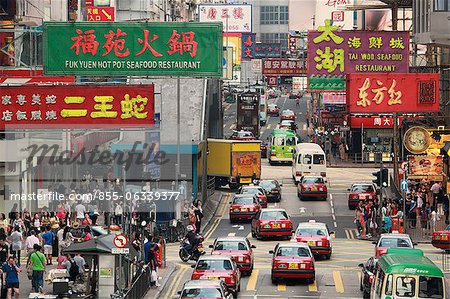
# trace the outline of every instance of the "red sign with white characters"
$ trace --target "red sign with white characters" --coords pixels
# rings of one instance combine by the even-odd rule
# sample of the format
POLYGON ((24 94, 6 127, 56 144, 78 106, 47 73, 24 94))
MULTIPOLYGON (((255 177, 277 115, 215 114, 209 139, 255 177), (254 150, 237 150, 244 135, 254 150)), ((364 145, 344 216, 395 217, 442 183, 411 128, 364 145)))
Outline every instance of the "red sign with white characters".
POLYGON ((334 22, 343 22, 344 20, 344 11, 334 11, 332 12, 331 13, 331 20, 334 22))
POLYGON ((267 76, 267 85, 270 86, 277 86, 278 84, 278 80, 277 76, 267 76))
POLYGON ((28 86, 0 87, 0 128, 25 128, 41 126, 50 127, 68 127, 72 128, 85 127, 97 127, 150 126, 154 124, 154 85, 100 86, 72 86, 28 86))
POLYGON ((111 22, 115 21, 115 8, 113 7, 88 7, 87 10, 87 21, 94 21, 111 22))
POLYGON ((22 77, 0 77, 0 86, 7 86, 28 85, 72 85, 75 81, 75 77, 71 76, 24 76, 22 77))
POLYGON ((279 59, 275 58, 273 59, 263 59, 263 64, 262 73, 266 75, 299 75, 306 74, 306 64, 305 60, 282 58, 279 59))
MULTIPOLYGON (((367 117, 363 116, 364 117, 351 116, 350 119, 350 127, 353 128, 359 128, 363 127, 365 129, 389 129, 393 128, 393 117, 391 116, 371 116, 367 117)), ((399 127, 403 126, 402 125, 402 122, 404 118, 402 115, 397 118, 398 122, 397 122, 399 127)))
POLYGON ((374 74, 348 74, 346 88, 347 101, 349 113, 385 113, 400 112, 409 113, 435 112, 439 111, 439 74, 425 73, 378 73, 374 74))

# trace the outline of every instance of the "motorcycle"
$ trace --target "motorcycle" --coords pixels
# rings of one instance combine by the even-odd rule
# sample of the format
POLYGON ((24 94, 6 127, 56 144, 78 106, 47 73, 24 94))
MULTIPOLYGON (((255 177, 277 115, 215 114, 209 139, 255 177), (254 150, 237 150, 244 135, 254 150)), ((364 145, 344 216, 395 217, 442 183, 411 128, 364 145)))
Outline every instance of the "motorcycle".
POLYGON ((197 234, 198 242, 198 244, 189 250, 185 247, 187 247, 189 243, 187 237, 180 241, 179 257, 183 262, 187 262, 190 260, 197 261, 200 256, 206 253, 203 248, 203 244, 202 243, 204 240, 203 236, 197 234))

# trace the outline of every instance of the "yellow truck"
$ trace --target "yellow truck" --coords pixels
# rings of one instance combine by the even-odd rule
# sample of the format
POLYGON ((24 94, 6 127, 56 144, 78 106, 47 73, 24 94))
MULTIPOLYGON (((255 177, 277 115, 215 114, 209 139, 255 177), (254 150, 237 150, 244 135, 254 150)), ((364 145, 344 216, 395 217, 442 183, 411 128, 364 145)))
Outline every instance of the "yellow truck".
POLYGON ((208 177, 215 177, 215 185, 217 189, 228 184, 231 189, 239 188, 243 184, 249 184, 253 182, 253 180, 259 180, 261 173, 261 142, 258 140, 242 141, 238 140, 208 139, 208 148, 207 165, 208 177))

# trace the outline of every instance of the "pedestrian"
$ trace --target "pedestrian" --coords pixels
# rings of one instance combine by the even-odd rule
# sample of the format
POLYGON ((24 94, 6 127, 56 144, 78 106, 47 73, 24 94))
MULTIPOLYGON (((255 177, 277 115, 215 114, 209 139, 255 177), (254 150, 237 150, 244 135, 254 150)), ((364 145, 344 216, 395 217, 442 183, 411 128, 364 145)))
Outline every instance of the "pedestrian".
POLYGON ((356 228, 358 232, 357 235, 358 238, 361 234, 361 224, 360 220, 361 208, 361 202, 360 202, 355 210, 355 214, 354 223, 356 224, 356 228))
POLYGON ((92 237, 91 230, 89 226, 86 226, 83 231, 84 231, 82 239, 84 241, 88 241, 92 239, 92 237))
POLYGON ((9 250, 8 246, 5 241, 6 241, 4 237, 0 237, 0 269, 2 265, 6 263, 8 255, 9 250))
POLYGON ((148 254, 149 264, 148 263, 151 273, 150 287, 156 287, 157 285, 157 265, 155 252, 155 248, 156 244, 152 244, 148 254))
POLYGON ((194 211, 196 219, 195 223, 196 233, 200 234, 201 228, 201 222, 203 217, 202 202, 199 200, 197 200, 194 211))
POLYGON ((345 146, 343 142, 341 142, 339 146, 339 150, 340 158, 342 161, 346 161, 346 159, 345 146))
POLYGON ((48 224, 45 228, 45 232, 42 235, 43 245, 44 249, 44 253, 46 256, 46 261, 47 265, 52 265, 52 256, 53 244, 55 237, 52 231, 51 232, 51 228, 48 224))
POLYGON ((306 117, 305 115, 306 119, 306 125, 308 129, 310 125, 310 114, 308 110, 306 113, 306 117))
POLYGON ((60 269, 65 269, 67 268, 63 265, 67 262, 67 257, 64 255, 62 251, 61 250, 58 258, 57 261, 57 267, 55 268, 60 269))
POLYGON ((366 213, 364 205, 360 208, 361 210, 359 216, 361 228, 361 236, 362 238, 366 238, 366 213))
POLYGON ((448 194, 445 194, 443 197, 443 207, 445 218, 445 224, 449 225, 449 217, 450 205, 449 201, 448 194))
POLYGON ((421 221, 421 223, 422 233, 426 234, 426 231, 428 228, 429 214, 428 216, 427 209, 424 207, 422 207, 420 215, 421 221))
POLYGON ((137 230, 134 234, 134 238, 132 242, 132 245, 134 249, 135 249, 138 254, 138 260, 142 260, 144 258, 141 256, 142 250, 141 252, 142 246, 142 242, 141 235, 137 230))
POLYGON ((5 214, 4 213, 0 213, 0 229, 4 229, 6 231, 8 227, 8 222, 5 218, 5 214))
POLYGON ((66 213, 63 202, 61 200, 58 204, 56 216, 57 218, 64 221, 65 223, 66 219, 66 213))
POLYGON ((42 247, 40 245, 36 244, 35 243, 34 250, 30 255, 29 259, 28 266, 32 271, 32 289, 36 292, 42 293, 43 289, 43 277, 46 270, 45 260, 45 256, 44 255, 41 251, 42 247))
POLYGON ((42 230, 40 230, 41 224, 41 220, 38 213, 35 213, 32 224, 33 229, 35 230, 37 234, 42 230))
POLYGON ((81 224, 86 226, 88 225, 92 225, 92 221, 90 217, 89 218, 89 213, 85 212, 84 214, 84 218, 82 219, 81 224))
POLYGON ((25 208, 23 212, 23 217, 22 217, 25 228, 25 232, 27 233, 27 237, 29 234, 32 226, 31 225, 31 221, 32 221, 30 212, 25 208))
POLYGON ((193 226, 194 228, 194 232, 196 228, 195 229, 195 224, 197 219, 195 213, 195 207, 192 203, 190 207, 188 210, 189 224, 193 226))
POLYGON ((80 271, 79 268, 74 259, 74 255, 66 255, 67 261, 61 264, 66 268, 67 273, 69 277, 69 281, 75 282, 79 276, 80 275, 80 271))
POLYGON ((116 203, 116 206, 114 210, 114 214, 115 224, 117 225, 121 225, 122 223, 123 208, 122 207, 119 203, 116 203))
POLYGON ((45 228, 50 225, 51 225, 50 216, 48 211, 44 210, 42 213, 41 224, 41 228, 42 226, 43 231, 45 231, 45 228))
POLYGON ((436 210, 433 206, 432 208, 432 212, 430 214, 430 226, 431 232, 434 232, 436 229, 436 224, 440 219, 439 212, 438 214, 436 210))
POLYGON ((60 222, 58 217, 56 215, 54 211, 50 212, 50 225, 51 229, 55 234, 59 228, 59 222, 60 222))
POLYGON ((39 245, 40 244, 40 240, 39 239, 36 235, 36 232, 33 230, 31 230, 30 233, 30 235, 26 238, 25 243, 27 251, 27 255, 33 251, 34 249, 34 245, 37 244, 39 245))
POLYGON ((16 257, 20 265, 20 255, 22 247, 23 237, 21 231, 20 233, 20 228, 16 226, 15 228, 14 226, 14 230, 10 237, 11 247, 11 251, 15 259, 16 257))
POLYGON ((430 189, 432 193, 433 199, 432 206, 437 206, 438 199, 439 195, 441 192, 442 188, 440 183, 436 181, 431 187, 430 189))
POLYGON ((76 213, 76 218, 77 222, 82 223, 80 222, 84 219, 84 215, 87 211, 86 208, 81 201, 76 205, 75 209, 76 213))
POLYGON ((85 260, 78 252, 73 258, 74 261, 78 267, 79 273, 79 277, 84 281, 85 266, 86 264, 85 260))
POLYGON ((409 228, 415 229, 416 228, 417 220, 417 212, 416 214, 417 208, 416 201, 413 199, 411 199, 409 210, 409 228))
POLYGON ((151 263, 150 262, 149 252, 151 251, 152 243, 152 235, 148 235, 148 236, 144 241, 144 262, 147 264, 151 263))
POLYGON ((11 226, 13 222, 16 218, 17 213, 18 215, 18 204, 16 203, 14 203, 12 208, 9 214, 8 215, 9 219, 10 219, 9 223, 11 226))
POLYGON ((20 218, 20 214, 18 212, 16 215, 16 219, 14 220, 12 225, 13 229, 16 227, 18 227, 20 232, 21 232, 21 233, 25 231, 25 226, 23 222, 22 218, 20 218))
POLYGON ((19 274, 21 271, 20 267, 13 256, 10 256, 7 263, 4 264, 2 268, 3 276, 2 283, 3 281, 3 286, 6 286, 7 292, 7 299, 11 299, 14 292, 14 298, 19 298, 19 274))

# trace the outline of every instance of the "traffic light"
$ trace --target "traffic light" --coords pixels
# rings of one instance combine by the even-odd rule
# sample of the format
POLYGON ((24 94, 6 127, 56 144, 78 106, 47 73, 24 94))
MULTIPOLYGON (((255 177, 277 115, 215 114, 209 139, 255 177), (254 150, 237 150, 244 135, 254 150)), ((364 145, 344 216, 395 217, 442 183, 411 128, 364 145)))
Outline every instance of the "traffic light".
POLYGON ((388 169, 386 168, 384 168, 379 171, 371 173, 376 179, 375 178, 372 182, 376 184, 377 186, 382 187, 380 186, 386 187, 388 186, 389 178, 388 173, 388 169))
POLYGON ((381 172, 379 171, 375 172, 373 172, 372 175, 375 176, 375 179, 371 181, 374 183, 379 187, 380 185, 381 187, 381 172))

